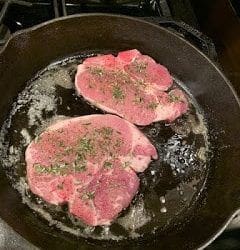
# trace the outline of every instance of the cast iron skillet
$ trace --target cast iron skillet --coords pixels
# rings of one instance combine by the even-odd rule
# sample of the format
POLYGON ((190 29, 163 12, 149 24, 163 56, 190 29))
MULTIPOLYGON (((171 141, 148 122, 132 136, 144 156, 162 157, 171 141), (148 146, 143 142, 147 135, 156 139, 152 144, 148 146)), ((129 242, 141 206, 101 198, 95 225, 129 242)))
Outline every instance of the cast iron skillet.
MULTIPOLYGON (((2 94, 0 100, 1 124, 7 115, 14 99, 23 88, 25 83, 39 70, 43 68, 56 59, 90 50, 110 50, 119 51, 135 47, 145 54, 149 55, 166 66, 179 79, 187 86, 205 113, 209 128, 216 131, 224 131, 218 136, 213 136, 210 140, 215 149, 213 158, 209 167, 210 173, 206 183, 205 198, 203 204, 196 210, 194 215, 185 224, 167 231, 156 234, 154 240, 141 239, 136 242, 127 241, 120 245, 116 244, 107 246, 118 249, 137 249, 148 246, 149 249, 193 249, 199 247, 204 247, 211 243, 225 228, 240 206, 240 189, 239 180, 240 176, 239 159, 240 154, 239 137, 240 111, 239 102, 235 93, 228 81, 219 69, 203 54, 185 40, 161 27, 144 21, 124 16, 100 14, 90 14, 57 19, 18 33, 11 38, 0 54, 0 89, 2 94)), ((22 236, 37 246, 49 249, 100 249, 104 247, 98 242, 91 241, 90 243, 83 239, 77 239, 54 228, 49 226, 42 220, 35 216, 29 208, 21 202, 21 197, 11 186, 2 169, 0 169, 0 216, 22 236)))

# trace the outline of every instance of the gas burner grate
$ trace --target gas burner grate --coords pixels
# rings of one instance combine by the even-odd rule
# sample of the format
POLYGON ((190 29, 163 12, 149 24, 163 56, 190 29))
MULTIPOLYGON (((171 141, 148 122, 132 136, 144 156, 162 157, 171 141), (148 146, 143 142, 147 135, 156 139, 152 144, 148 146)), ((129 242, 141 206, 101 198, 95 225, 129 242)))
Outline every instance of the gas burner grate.
POLYGON ((0 3, 3 3, 0 13, 0 46, 4 44, 9 37, 10 36, 10 32, 9 28, 5 25, 4 25, 3 21, 5 17, 10 6, 11 5, 19 5, 28 7, 32 6, 32 3, 26 1, 18 0, 4 0, 6 1, 1 0, 0 3))
MULTIPOLYGON (((191 26, 182 21, 175 21, 175 15, 176 9, 180 9, 179 4, 176 6, 176 1, 158 0, 31 0, 27 1, 17 0, 0 0, 0 5, 2 2, 2 8, 0 12, 0 45, 4 44, 8 38, 10 33, 14 33, 18 30, 34 26, 35 25, 52 19, 73 14, 97 12, 123 14, 138 17, 163 26, 166 28, 175 32, 189 41, 212 59, 216 61, 216 53, 214 45, 210 39, 191 26)), ((192 20, 192 25, 197 26, 197 24, 192 20)), ((189 4, 184 8, 189 10, 189 4)))

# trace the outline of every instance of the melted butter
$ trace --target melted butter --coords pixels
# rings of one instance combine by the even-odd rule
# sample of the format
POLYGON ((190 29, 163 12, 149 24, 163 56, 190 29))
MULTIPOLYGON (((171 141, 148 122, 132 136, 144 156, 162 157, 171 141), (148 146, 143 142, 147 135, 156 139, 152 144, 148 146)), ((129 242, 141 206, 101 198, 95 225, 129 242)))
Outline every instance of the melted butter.
MULTIPOLYGON (((112 225, 103 227, 90 227, 85 225, 77 218, 69 214, 66 205, 60 206, 55 206, 48 204, 31 193, 27 184, 24 154, 27 144, 55 120, 70 117, 99 113, 103 113, 76 95, 73 87, 77 64, 82 63, 82 57, 74 57, 53 64, 42 71, 31 80, 19 95, 13 106, 8 118, 2 128, 0 137, 1 149, 1 162, 10 180, 21 196, 24 203, 46 220, 48 224, 74 235, 87 238, 120 240, 128 238, 137 238, 144 234, 154 234, 162 228, 173 225, 177 221, 188 217, 194 209, 197 200, 204 184, 208 154, 207 128, 202 114, 197 104, 193 100, 189 113, 178 119, 173 124, 166 124, 158 122, 140 129, 152 142, 158 150, 159 159, 152 162, 147 170, 139 175, 141 182, 139 193, 129 207, 120 214, 118 219, 114 221, 112 225)), ((176 80, 175 84, 181 86, 180 82, 176 80)))

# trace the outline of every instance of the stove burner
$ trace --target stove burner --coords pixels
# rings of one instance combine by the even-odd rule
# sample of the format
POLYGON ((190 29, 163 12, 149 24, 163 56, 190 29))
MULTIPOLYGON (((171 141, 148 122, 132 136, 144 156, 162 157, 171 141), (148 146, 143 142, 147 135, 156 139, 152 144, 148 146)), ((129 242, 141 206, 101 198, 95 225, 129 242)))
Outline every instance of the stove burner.
POLYGON ((169 6, 167 2, 168 1, 163 1, 159 0, 161 1, 150 0, 150 5, 152 6, 153 10, 154 10, 160 15, 158 16, 171 17, 171 14, 169 6))
POLYGON ((62 16, 66 16, 67 14, 67 12, 65 0, 53 0, 54 12, 56 18, 62 16))
MULTIPOLYGON (((51 19, 63 16, 81 13, 97 12, 125 14, 138 17, 163 26, 173 31, 188 40, 206 54, 213 60, 216 60, 216 53, 214 45, 210 39, 192 27, 183 22, 175 21, 173 13, 180 5, 175 6, 175 0, 170 6, 170 2, 166 0, 87 0, 83 1, 75 0, 43 0, 27 2, 20 0, 0 0, 4 2, 0 15, 0 24, 4 23, 12 33, 20 29, 26 28, 51 19), (15 4, 14 8, 9 8, 11 4, 15 4)), ((4 37, 0 36, 0 45, 4 45, 6 38, 4 37)), ((198 25, 193 22, 196 27, 198 25)))
POLYGON ((5 44, 5 41, 9 38, 11 33, 10 32, 10 31, 6 25, 2 24, 0 26, 0 37, 4 38, 0 40, 0 46, 5 44))
POLYGON ((1 0, 0 2, 2 2, 4 3, 0 12, 0 46, 5 44, 4 43, 6 42, 10 35, 10 31, 7 26, 3 24, 3 21, 5 17, 9 7, 11 4, 15 4, 24 6, 28 7, 32 6, 32 3, 20 0, 1 0))

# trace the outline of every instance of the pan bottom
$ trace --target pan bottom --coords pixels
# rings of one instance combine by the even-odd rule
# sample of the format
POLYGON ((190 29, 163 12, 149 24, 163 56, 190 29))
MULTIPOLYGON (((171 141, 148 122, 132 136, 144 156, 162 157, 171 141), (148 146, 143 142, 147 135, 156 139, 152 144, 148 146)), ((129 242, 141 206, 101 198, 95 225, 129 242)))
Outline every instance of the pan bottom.
POLYGON ((25 88, 18 96, 1 131, 1 139, 4 146, 1 150, 1 160, 7 175, 12 184, 19 192, 22 197, 22 201, 35 211, 37 217, 42 218, 50 225, 76 236, 102 240, 113 240, 120 241, 124 239, 153 235, 158 231, 170 229, 176 224, 183 222, 193 214, 199 203, 208 171, 208 151, 209 147, 207 126, 200 108, 189 92, 179 80, 175 79, 174 85, 180 87, 187 93, 191 106, 189 112, 170 124, 159 122, 143 127, 139 127, 142 131, 152 142, 158 150, 159 160, 153 161, 145 172, 139 174, 141 183, 139 192, 134 199, 129 207, 121 213, 111 226, 104 226, 90 227, 83 224, 80 220, 68 213, 67 204, 57 206, 48 204, 38 197, 31 193, 27 184, 24 154, 27 145, 53 121, 61 116, 70 117, 101 113, 102 111, 93 107, 82 98, 76 95, 74 88, 74 78, 77 64, 81 63, 83 59, 96 54, 91 52, 63 59, 50 65, 42 70, 27 83, 25 88))

